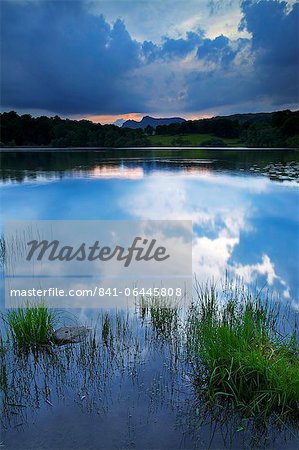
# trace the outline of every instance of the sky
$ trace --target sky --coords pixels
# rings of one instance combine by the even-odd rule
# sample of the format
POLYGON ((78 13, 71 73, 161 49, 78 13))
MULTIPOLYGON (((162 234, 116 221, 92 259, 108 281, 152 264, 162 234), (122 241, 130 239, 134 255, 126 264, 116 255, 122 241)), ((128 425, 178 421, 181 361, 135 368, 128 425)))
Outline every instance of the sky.
POLYGON ((236 113, 296 109, 299 103, 299 5, 298 1, 262 0, 96 0, 0 0, 1 14, 1 111, 13 110, 34 115, 58 115, 77 119, 84 118, 103 123, 111 123, 122 118, 139 120, 144 114, 159 117, 179 116, 191 119, 236 113))

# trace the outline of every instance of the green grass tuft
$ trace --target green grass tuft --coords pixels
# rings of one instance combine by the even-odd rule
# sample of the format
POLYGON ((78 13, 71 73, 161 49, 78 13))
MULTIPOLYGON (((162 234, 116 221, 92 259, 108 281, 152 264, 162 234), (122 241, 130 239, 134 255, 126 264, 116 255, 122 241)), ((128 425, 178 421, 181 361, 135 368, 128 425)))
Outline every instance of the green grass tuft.
POLYGON ((49 345, 54 328, 55 318, 55 311, 48 308, 45 304, 41 303, 35 304, 31 303, 27 303, 24 307, 20 307, 8 310, 3 320, 7 323, 9 333, 15 345, 17 345, 19 349, 32 348, 37 348, 49 345))
POLYGON ((299 369, 298 346, 295 333, 283 337, 279 331, 279 311, 266 302, 262 302, 259 298, 249 294, 244 291, 232 296, 227 302, 222 302, 214 287, 210 286, 198 291, 198 303, 192 307, 189 318, 188 337, 189 350, 199 363, 197 381, 197 387, 200 383, 210 399, 232 398, 234 404, 241 408, 248 416, 265 417, 276 411, 280 416, 296 413, 299 400, 299 369))

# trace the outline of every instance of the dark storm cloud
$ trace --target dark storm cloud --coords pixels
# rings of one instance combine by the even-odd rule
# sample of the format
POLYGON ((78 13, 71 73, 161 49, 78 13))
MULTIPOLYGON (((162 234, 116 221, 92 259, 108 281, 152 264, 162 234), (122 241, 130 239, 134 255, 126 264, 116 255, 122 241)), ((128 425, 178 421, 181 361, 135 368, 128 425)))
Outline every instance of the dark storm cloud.
POLYGON ((200 30, 197 32, 187 32, 185 38, 172 39, 164 36, 161 46, 157 45, 150 41, 145 41, 142 45, 142 51, 148 63, 160 59, 166 59, 166 60, 185 57, 196 49, 196 55, 198 59, 223 64, 229 64, 234 58, 240 50, 241 47, 250 41, 247 39, 237 39, 232 43, 225 35, 220 35, 213 39, 204 38, 204 32, 200 30))
MULTIPOLYGON (((194 110, 225 106, 248 104, 254 104, 260 108, 269 108, 298 103, 299 99, 298 86, 298 39, 299 5, 295 4, 288 13, 286 2, 271 1, 244 1, 241 5, 243 13, 243 18, 240 24, 240 29, 245 29, 252 34, 251 40, 241 39, 234 43, 223 37, 204 41, 198 50, 198 58, 205 58, 218 63, 210 70, 206 72, 194 71, 188 75, 188 107, 194 110), (222 66, 224 61, 227 67, 222 66)), ((239 109, 235 106, 235 110, 239 109)))
POLYGON ((198 46, 201 41, 201 35, 194 32, 187 32, 185 40, 184 38, 175 39, 165 38, 163 45, 161 49, 161 56, 174 57, 184 57, 198 46))
POLYGON ((197 52, 197 57, 200 59, 206 59, 207 61, 211 61, 217 63, 223 64, 223 65, 231 63, 237 53, 238 49, 232 50, 230 43, 230 41, 226 36, 221 35, 213 39, 204 39, 200 45, 197 52))
MULTIPOLYGON (((275 0, 264 1, 242 1, 241 6, 243 17, 239 27, 250 32, 251 37, 230 39, 222 34, 213 38, 206 37, 203 30, 189 31, 178 38, 162 37, 160 45, 151 41, 136 42, 132 37, 124 22, 118 19, 111 24, 102 16, 92 14, 84 1, 43 1, 33 2, 1 1, 1 36, 2 40, 1 69, 1 98, 2 108, 41 110, 62 114, 114 114, 134 112, 167 111, 168 103, 170 112, 195 111, 220 107, 242 111, 247 104, 266 108, 298 102, 298 35, 299 5, 295 4, 289 12, 286 3, 275 0)), ((216 14, 219 1, 211 2, 211 14, 216 14)), ((187 7, 188 3, 182 2, 182 7, 187 7)))
POLYGON ((273 64, 276 65, 294 65, 298 62, 299 28, 299 4, 295 3, 291 11, 287 13, 287 6, 286 2, 270 1, 262 1, 256 2, 245 0, 242 4, 242 8, 244 15, 239 27, 241 29, 247 29, 252 35, 252 48, 255 53, 259 63, 263 65, 273 64))
POLYGON ((239 27, 246 27, 247 30, 252 33, 252 51, 255 58, 255 63, 257 74, 265 82, 260 88, 267 87, 266 92, 270 95, 279 96, 281 93, 281 100, 285 99, 289 101, 294 100, 298 101, 299 93, 298 89, 299 85, 299 74, 298 70, 299 54, 299 3, 294 4, 293 8, 287 15, 286 10, 287 3, 283 2, 270 1, 272 2, 263 1, 256 4, 249 1, 244 1, 242 7, 244 14, 244 18, 239 27))
POLYGON ((140 45, 131 38, 122 21, 118 20, 111 27, 104 18, 90 15, 81 2, 61 2, 18 3, 3 1, 1 5, 2 44, 1 101, 3 106, 19 108, 42 109, 62 113, 109 113, 122 112, 141 108, 142 97, 135 96, 125 87, 124 78, 131 69, 140 66, 140 45))
POLYGON ((164 37, 161 45, 157 45, 150 41, 144 41, 142 45, 142 50, 147 62, 152 62, 159 59, 164 59, 168 60, 174 58, 183 58, 195 49, 197 48, 202 39, 202 33, 188 32, 186 34, 186 38, 182 38, 174 39, 168 37, 164 37))

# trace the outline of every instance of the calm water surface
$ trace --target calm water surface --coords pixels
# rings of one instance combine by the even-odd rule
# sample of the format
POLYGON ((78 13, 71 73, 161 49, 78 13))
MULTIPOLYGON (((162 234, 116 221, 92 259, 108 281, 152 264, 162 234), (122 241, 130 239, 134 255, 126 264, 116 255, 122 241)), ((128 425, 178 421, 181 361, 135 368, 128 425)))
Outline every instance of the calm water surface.
MULTIPOLYGON (((103 151, 19 151, 1 153, 1 228, 5 220, 56 219, 115 219, 188 219, 193 221, 193 270, 199 281, 224 279, 226 272, 242 277, 245 282, 262 288, 265 284, 278 293, 283 304, 290 303, 294 314, 299 307, 298 291, 299 229, 299 152, 295 150, 210 150, 184 149, 134 150, 127 149, 103 151)), ((204 415, 196 401, 188 375, 188 364, 183 371, 174 362, 168 347, 152 337, 146 326, 135 324, 138 343, 127 342, 127 347, 141 348, 133 365, 130 355, 126 353, 121 364, 114 367, 106 353, 103 357, 107 363, 106 382, 90 385, 92 377, 82 372, 76 375, 76 365, 68 367, 75 372, 73 378, 65 367, 61 369, 60 384, 54 375, 46 374, 39 367, 30 379, 27 397, 18 397, 18 387, 14 393, 15 403, 26 401, 24 407, 13 407, 2 424, 2 440, 7 448, 196 448, 250 448, 250 445, 272 448, 295 448, 296 440, 295 434, 276 433, 266 441, 256 441, 249 424, 240 427, 239 419, 227 419, 222 424, 204 415), (45 400, 48 387, 51 392, 51 406, 45 400), (34 397, 39 391, 39 401, 34 397)), ((88 315, 84 310, 80 317, 86 319, 88 315)), ((20 370, 11 365, 11 370, 20 370)))

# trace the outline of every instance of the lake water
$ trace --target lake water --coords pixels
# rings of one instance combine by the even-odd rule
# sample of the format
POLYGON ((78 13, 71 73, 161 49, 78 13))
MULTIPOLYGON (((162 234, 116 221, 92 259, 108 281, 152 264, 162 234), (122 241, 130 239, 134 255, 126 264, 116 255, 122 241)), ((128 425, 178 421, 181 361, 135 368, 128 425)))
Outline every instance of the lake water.
MULTIPOLYGON (((299 308, 299 190, 299 150, 165 149, 150 149, 47 151, 32 150, 1 152, 1 228, 5 220, 83 220, 185 219, 193 221, 193 271, 199 281, 224 279, 227 272, 263 289, 265 285, 278 294, 282 304, 290 304, 294 315, 299 308)), ((135 323, 133 317, 129 326, 136 327, 139 342, 134 344, 128 339, 126 346, 138 348, 136 355, 126 354, 123 362, 111 362, 109 352, 103 354, 107 370, 98 385, 89 374, 81 371, 76 377, 76 362, 70 357, 69 367, 60 367, 61 373, 60 382, 50 374, 43 378, 42 367, 37 368, 39 384, 43 380, 47 386, 34 386, 34 373, 28 382, 27 408, 14 406, 8 419, 3 422, 2 438, 6 448, 91 448, 238 448, 259 445, 271 448, 294 448, 296 440, 294 434, 277 433, 258 444, 253 440, 257 438, 248 423, 243 427, 231 418, 222 423, 204 415, 196 401, 188 375, 188 367, 182 371, 173 359, 172 353, 144 327, 135 323), (50 385, 52 406, 43 400, 50 385), (74 375, 65 373, 71 368, 74 375), (36 390, 41 392, 36 400, 36 390)), ((17 385, 13 396, 19 404, 17 385)), ((16 370, 12 363, 11 370, 16 370)))

